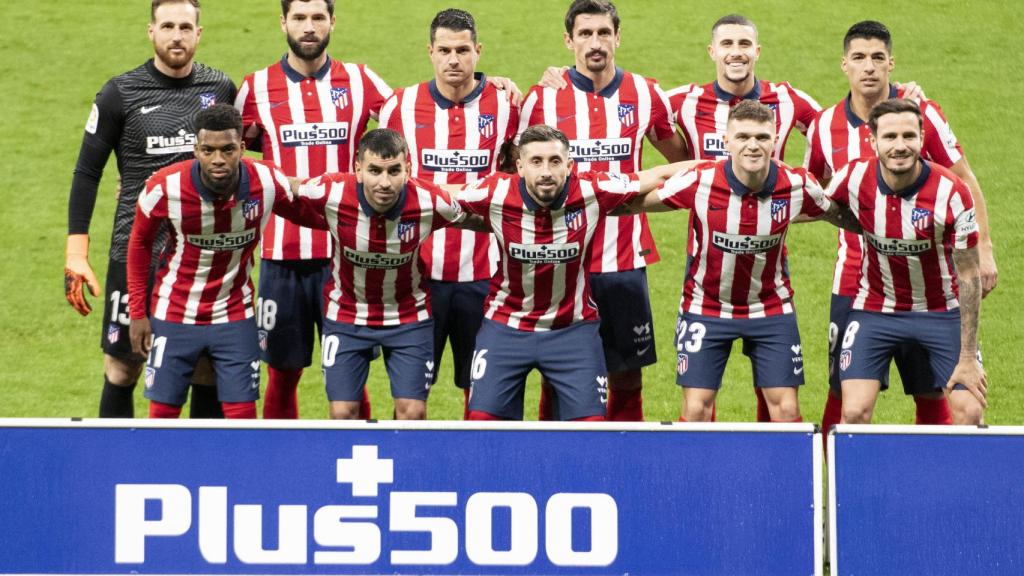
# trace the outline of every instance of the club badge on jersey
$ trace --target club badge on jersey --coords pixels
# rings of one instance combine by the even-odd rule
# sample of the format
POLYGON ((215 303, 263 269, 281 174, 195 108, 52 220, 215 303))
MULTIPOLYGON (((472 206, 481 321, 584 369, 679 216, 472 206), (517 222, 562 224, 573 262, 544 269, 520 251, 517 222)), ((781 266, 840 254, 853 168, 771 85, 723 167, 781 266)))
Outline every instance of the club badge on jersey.
POLYGON ((212 92, 208 92, 199 94, 200 106, 201 109, 206 109, 211 107, 217 103, 216 94, 212 92))
POLYGON ((335 106, 340 110, 348 106, 349 100, 349 90, 346 88, 331 88, 330 93, 331 99, 335 106))
POLYGON ((635 105, 631 104, 620 104, 618 107, 618 117, 621 124, 625 127, 630 127, 636 122, 635 105))
POLYGON ((495 131, 495 116, 491 114, 480 114, 478 118, 478 128, 481 139, 485 139, 494 137, 495 131))
POLYGON ((783 199, 773 200, 771 204, 771 215, 773 222, 780 223, 786 222, 789 218, 789 200, 783 199))
POLYGON ((911 217, 913 226, 918 230, 925 231, 930 228, 932 219, 932 211, 922 208, 914 208, 911 217))
POLYGON ((571 231, 577 231, 584 225, 582 209, 573 209, 565 212, 564 217, 566 227, 571 231))
POLYGON ((411 242, 416 238, 417 228, 417 221, 403 221, 398 223, 397 234, 401 242, 411 242))
POLYGON ((243 217, 248 221, 252 221, 257 219, 261 216, 260 201, 256 199, 252 199, 244 202, 242 209, 243 217))

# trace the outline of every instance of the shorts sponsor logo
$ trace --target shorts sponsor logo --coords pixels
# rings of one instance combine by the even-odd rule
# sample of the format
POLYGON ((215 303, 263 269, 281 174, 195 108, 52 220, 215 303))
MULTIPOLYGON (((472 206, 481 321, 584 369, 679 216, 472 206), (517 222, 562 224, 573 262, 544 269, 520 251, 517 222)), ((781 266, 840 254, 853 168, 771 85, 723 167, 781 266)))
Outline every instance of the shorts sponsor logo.
POLYGON ((678 375, 683 375, 687 372, 688 368, 688 354, 680 352, 677 356, 677 365, 676 367, 678 375))
POLYGON ((841 352, 839 366, 840 364, 840 370, 844 371, 848 369, 852 361, 852 351, 847 349, 841 352))
POLYGON ((150 155, 161 155, 185 153, 192 153, 197 140, 196 135, 181 129, 173 136, 147 136, 146 141, 146 153, 150 155))
POLYGON ((746 254, 754 254, 767 252, 780 244, 782 238, 782 234, 760 235, 747 235, 731 234, 720 232, 714 232, 712 236, 712 245, 725 252, 741 255, 746 254))
POLYGON ((424 375, 426 381, 425 388, 429 389, 434 379, 434 370, 435 364, 432 360, 430 361, 426 361, 425 364, 426 369, 424 375))
POLYGON ((358 267, 370 269, 394 269, 409 264, 413 259, 415 252, 410 252, 393 254, 389 253, 367 252, 354 250, 348 247, 344 247, 343 254, 346 259, 352 264, 358 267))
POLYGON ((776 200, 773 200, 771 204, 771 217, 773 221, 780 224, 787 221, 789 218, 789 200, 785 199, 780 199, 776 200))
POLYGON ((495 134, 495 116, 491 114, 481 114, 478 119, 478 126, 479 134, 482 139, 492 138, 495 134))
POLYGON ((111 323, 108 327, 107 334, 107 339, 110 344, 114 344, 118 342, 121 330, 119 325, 115 323, 111 323))
POLYGON ((918 230, 925 231, 931 227, 932 221, 932 212, 929 210, 921 208, 914 208, 912 211, 911 218, 913 226, 918 230))
POLYGON ((246 220, 250 221, 258 219, 261 216, 260 203, 259 199, 252 199, 244 202, 242 209, 243 216, 246 220))
POLYGON ((347 123, 339 122, 323 122, 319 123, 287 124, 280 127, 280 142, 287 147, 337 145, 345 143, 349 140, 349 128, 347 123))
POLYGON ((147 389, 152 388, 154 384, 155 378, 156 368, 151 367, 147 366, 145 370, 144 380, 144 384, 147 389))
POLYGON ((572 243, 560 244, 556 243, 548 244, 532 244, 510 243, 509 248, 509 254, 511 258, 519 262, 535 264, 564 264, 578 259, 580 255, 580 248, 578 243, 572 243))
POLYGON ((703 135, 702 147, 705 156, 724 156, 727 154, 724 143, 724 134, 708 133, 703 135))
POLYGON ((881 254, 888 256, 915 256, 931 250, 933 246, 933 239, 915 239, 887 238, 868 233, 863 234, 867 240, 869 245, 881 254))
POLYGON ((570 140, 570 155, 574 161, 581 162, 621 161, 631 159, 633 147, 632 141, 627 138, 610 138, 606 139, 570 140))
POLYGON ((215 93, 211 92, 207 92, 199 94, 200 108, 202 109, 206 109, 211 107, 215 105, 217 101, 215 93))
POLYGON ((426 148, 421 151, 421 168, 437 172, 482 172, 488 170, 490 163, 490 150, 443 149, 426 148))
POLYGON ((260 385, 260 360, 255 360, 250 362, 251 376, 251 389, 258 389, 260 385))
POLYGON ((618 107, 618 117, 621 124, 625 127, 632 127, 636 122, 636 106, 632 104, 620 104, 618 107))
POLYGON ((651 347, 651 343, 653 339, 653 333, 650 322, 648 322, 631 327, 634 334, 633 342, 638 348, 636 354, 638 357, 644 355, 651 347))
POLYGON ((349 90, 346 88, 339 88, 331 88, 330 93, 333 104, 339 109, 343 109, 347 107, 349 103, 349 90))
POLYGON ((188 244, 205 250, 218 251, 230 251, 242 249, 247 246, 255 240, 258 232, 255 228, 240 231, 209 234, 190 234, 186 235, 186 240, 188 244))
POLYGON ((602 404, 607 404, 608 392, 608 380, 607 376, 596 376, 597 388, 598 392, 600 396, 600 400, 602 404))

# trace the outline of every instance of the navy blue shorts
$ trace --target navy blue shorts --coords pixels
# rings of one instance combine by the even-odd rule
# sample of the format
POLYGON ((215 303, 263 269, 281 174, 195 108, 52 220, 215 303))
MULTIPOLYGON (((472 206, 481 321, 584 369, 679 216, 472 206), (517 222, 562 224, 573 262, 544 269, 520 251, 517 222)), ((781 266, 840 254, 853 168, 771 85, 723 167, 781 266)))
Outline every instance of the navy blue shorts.
POLYGON ((591 294, 597 306, 600 319, 600 330, 607 371, 614 372, 637 369, 657 362, 646 270, 642 268, 623 272, 595 273, 589 275, 591 294))
MULTIPOLYGON (((451 342, 454 371, 454 384, 460 388, 466 389, 470 387, 470 370, 477 332, 479 331, 484 315, 484 302, 489 290, 489 279, 471 282, 445 282, 431 280, 429 284, 432 314, 434 322, 434 365, 439 368, 446 343, 451 342)), ((435 383, 437 376, 437 370, 435 370, 435 383)))
POLYGON ((597 322, 581 322, 558 330, 534 332, 517 330, 485 318, 477 336, 472 369, 472 386, 469 405, 470 410, 483 411, 505 419, 522 420, 524 396, 527 374, 536 367, 555 389, 558 402, 557 412, 562 419, 569 420, 606 414, 607 375, 601 350, 602 346, 597 322))
POLYGON ((255 318, 222 324, 188 325, 151 319, 153 342, 144 376, 146 398, 169 405, 180 406, 184 404, 192 374, 200 355, 204 353, 209 356, 215 372, 219 401, 224 402, 249 402, 259 399, 260 373, 259 351, 255 318))
MULTIPOLYGON (((126 263, 109 260, 104 290, 105 295, 101 339, 101 348, 105 354, 130 363, 140 363, 144 361, 144 357, 133 352, 129 333, 130 317, 129 312, 126 267, 126 263)), ((152 286, 152 270, 149 286, 152 286)))
POLYGON ((801 344, 795 314, 783 314, 760 318, 719 318, 687 313, 678 316, 676 332, 677 362, 677 384, 684 387, 718 390, 721 386, 723 373, 735 339, 742 338, 743 352, 752 362, 754 386, 761 388, 782 387, 797 387, 804 383, 804 368, 801 344))
POLYGON ((323 290, 331 269, 330 260, 319 259, 302 261, 283 261, 261 260, 257 312, 261 359, 277 370, 296 370, 310 366, 314 348, 314 328, 322 335, 323 290))
POLYGON ((905 344, 916 343, 927 351, 930 364, 929 380, 931 387, 928 391, 934 392, 944 388, 958 361, 960 349, 960 311, 957 309, 943 312, 908 312, 882 313, 851 310, 846 330, 842 336, 839 366, 842 380, 860 379, 879 380, 889 371, 889 364, 905 344))
POLYGON ((362 398, 371 360, 376 357, 374 351, 378 346, 382 351, 393 398, 402 398, 426 401, 434 378, 435 366, 433 356, 433 319, 390 327, 377 328, 337 322, 325 318, 322 347, 322 360, 327 396, 330 401, 360 402, 362 398))
MULTIPOLYGON (((894 360, 902 381, 905 395, 925 394, 934 392, 932 371, 927 350, 916 342, 905 342, 894 351, 894 360)), ((829 386, 834 391, 841 394, 841 383, 839 363, 841 352, 841 342, 846 330, 848 318, 851 311, 852 298, 833 294, 831 297, 830 310, 829 343, 829 386)), ((880 380, 882 390, 889 388, 889 375, 888 370, 880 380)))

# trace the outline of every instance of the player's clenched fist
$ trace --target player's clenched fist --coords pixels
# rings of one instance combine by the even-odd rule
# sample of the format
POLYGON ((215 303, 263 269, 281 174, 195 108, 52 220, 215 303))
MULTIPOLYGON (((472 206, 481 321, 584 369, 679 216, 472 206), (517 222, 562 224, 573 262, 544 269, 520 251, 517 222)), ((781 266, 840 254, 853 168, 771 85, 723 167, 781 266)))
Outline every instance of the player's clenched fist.
POLYGON ((95 297, 100 296, 100 285, 88 261, 88 250, 89 240, 88 235, 80 234, 67 236, 66 261, 64 276, 64 282, 66 299, 77 312, 86 317, 91 311, 91 306, 86 299, 84 291, 86 284, 91 295, 95 297))

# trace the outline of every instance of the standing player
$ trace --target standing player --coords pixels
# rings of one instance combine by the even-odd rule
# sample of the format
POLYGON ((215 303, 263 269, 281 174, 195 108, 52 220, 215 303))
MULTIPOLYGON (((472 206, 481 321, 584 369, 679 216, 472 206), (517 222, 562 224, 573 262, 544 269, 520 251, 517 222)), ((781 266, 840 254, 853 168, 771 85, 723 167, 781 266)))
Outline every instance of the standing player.
POLYGON ((591 299, 589 265, 590 244, 608 213, 654 188, 682 165, 671 165, 631 175, 573 171, 569 140, 559 131, 543 124, 527 128, 519 137, 518 176, 494 175, 467 187, 457 199, 466 211, 481 216, 495 235, 503 253, 498 271, 491 281, 484 320, 477 338, 473 360, 469 420, 522 419, 526 375, 536 367, 556 391, 558 416, 564 420, 605 420, 605 398, 608 381, 600 334, 598 310, 591 299))
POLYGON ((250 273, 262 229, 274 210, 297 216, 286 177, 271 165, 244 158, 241 115, 229 104, 218 104, 196 114, 197 141, 194 147, 195 159, 176 163, 157 172, 147 181, 145 191, 140 195, 128 247, 127 273, 130 302, 132 348, 136 354, 150 354, 145 379, 151 418, 178 418, 189 380, 201 353, 208 354, 216 372, 219 398, 227 418, 256 418, 255 402, 259 394, 259 356, 250 273), (165 225, 172 231, 149 291, 150 257, 156 237, 165 225))
POLYGON ((857 294, 853 297, 839 359, 842 388, 843 423, 870 423, 875 403, 896 350, 910 341, 927 350, 934 390, 944 390, 952 409, 952 422, 958 424, 981 424, 988 382, 977 356, 977 333, 982 289, 979 271, 978 225, 970 188, 950 170, 921 158, 923 146, 923 114, 918 104, 893 98, 875 105, 868 118, 875 155, 851 162, 836 174, 827 194, 836 202, 849 206, 863 227, 864 248, 857 294))
MULTIPOLYGON (((514 137, 518 121, 518 109, 510 103, 508 94, 490 83, 475 69, 481 53, 473 17, 463 10, 448 9, 438 13, 431 23, 429 52, 435 75, 433 80, 397 90, 381 111, 380 125, 401 133, 408 144, 412 176, 439 184, 466 184, 498 170, 500 161, 508 153, 507 146, 514 137)), ((470 378, 470 367, 476 334, 483 317, 483 305, 489 282, 496 268, 497 248, 492 235, 464 229, 444 228, 429 236, 419 250, 429 279, 431 304, 434 322, 434 364, 439 368, 446 341, 451 340, 455 384, 464 390, 467 407, 470 378)))
MULTIPOLYGON (((668 94, 675 119, 682 129, 687 158, 714 160, 728 155, 724 141, 730 109, 742 101, 751 100, 763 103, 774 111, 777 139, 774 149, 774 159, 782 162, 787 141, 794 127, 805 135, 820 107, 814 99, 786 82, 776 83, 756 79, 755 66, 760 54, 757 29, 753 22, 742 15, 730 14, 719 19, 712 27, 708 53, 716 67, 716 81, 702 85, 690 84, 671 90, 668 94)), ((757 420, 763 422, 772 420, 759 387, 755 391, 757 398, 757 420)))
MULTIPOLYGON (((875 155, 866 118, 875 105, 889 98, 904 97, 904 91, 888 83, 894 65, 891 34, 881 22, 863 21, 851 26, 844 38, 842 68, 849 81, 850 93, 846 98, 821 113, 810 130, 805 164, 809 171, 825 183, 850 162, 875 155)), ((921 98, 919 105, 923 119, 922 157, 948 168, 969 186, 975 203, 979 232, 979 249, 983 296, 995 287, 997 276, 984 196, 956 138, 937 104, 921 98)), ((842 408, 838 342, 845 330, 851 302, 858 290, 863 248, 860 235, 840 231, 838 255, 834 277, 829 330, 829 363, 830 387, 822 422, 822 429, 827 431, 841 420, 842 408)), ((944 394, 934 389, 927 355, 921 347, 909 344, 897 351, 895 359, 906 393, 914 395, 918 424, 951 424, 952 417, 944 394)))
MULTIPOLYGON (((245 141, 290 177, 307 178, 328 172, 353 171, 356 146, 371 117, 376 118, 392 89, 365 65, 346 63, 330 58, 325 50, 335 25, 334 0, 282 0, 281 26, 290 50, 279 62, 245 77, 236 101, 246 127, 245 141)), ((328 276, 333 248, 329 232, 301 227, 275 215, 267 227, 262 246, 258 309, 262 359, 268 363, 268 379, 263 418, 298 418, 297 389, 303 369, 311 363, 314 341, 314 326, 321 332, 323 287, 328 276)), ((369 418, 369 401, 364 399, 362 417, 369 418)))
POLYGON ((332 419, 357 419, 373 350, 380 346, 388 370, 397 419, 425 419, 429 389, 434 378, 433 323, 424 265, 418 254, 421 244, 433 231, 461 221, 466 216, 442 189, 428 182, 409 178, 409 151, 401 134, 386 128, 369 131, 360 140, 355 173, 329 173, 293 186, 300 192, 299 203, 326 218, 336 245, 331 274, 324 291, 325 325, 321 356, 332 419))
POLYGON ((724 162, 704 161, 694 169, 671 177, 661 188, 633 204, 648 211, 690 209, 690 241, 676 333, 677 351, 677 382, 684 391, 683 421, 712 421, 715 400, 734 339, 743 339, 743 351, 752 361, 755 385, 762 391, 773 423, 801 421, 796 388, 804 383, 802 351, 787 268, 785 238, 791 221, 824 218, 838 224, 855 222, 827 200, 814 178, 801 168, 793 169, 774 159, 776 118, 772 108, 748 99, 731 109, 723 142, 730 157, 724 162))
MULTIPOLYGON (((217 102, 230 102, 234 97, 234 86, 224 74, 192 60, 201 35, 198 0, 153 0, 148 33, 154 47, 154 57, 141 66, 109 80, 98 93, 87 123, 71 189, 64 289, 69 302, 83 317, 92 310, 84 295, 86 285, 93 296, 98 296, 101 288, 88 260, 89 227, 103 170, 112 150, 116 157, 121 183, 109 254, 101 343, 104 354, 104 382, 99 411, 100 417, 133 417, 133 392, 145 358, 133 353, 128 333, 130 311, 126 275, 127 246, 138 197, 147 178, 157 170, 191 156, 195 142, 194 113, 217 102)), ((194 387, 190 413, 195 418, 221 415, 212 381, 194 387)))
MULTIPOLYGON (((519 131, 538 124, 546 124, 562 131, 570 139, 570 155, 578 171, 637 172, 641 167, 642 142, 645 135, 669 161, 682 160, 682 144, 671 117, 668 100, 656 82, 615 67, 614 56, 620 42, 619 19, 615 6, 606 0, 574 0, 565 17, 565 46, 575 54, 575 66, 563 72, 559 88, 532 87, 524 102, 519 131)), ((653 326, 645 268, 659 258, 644 214, 603 219, 596 225, 589 263, 593 293, 601 318, 601 336, 609 375, 608 419, 643 421, 641 367, 656 362, 653 326)), ((547 418, 547 387, 542 398, 542 419, 547 418)))

